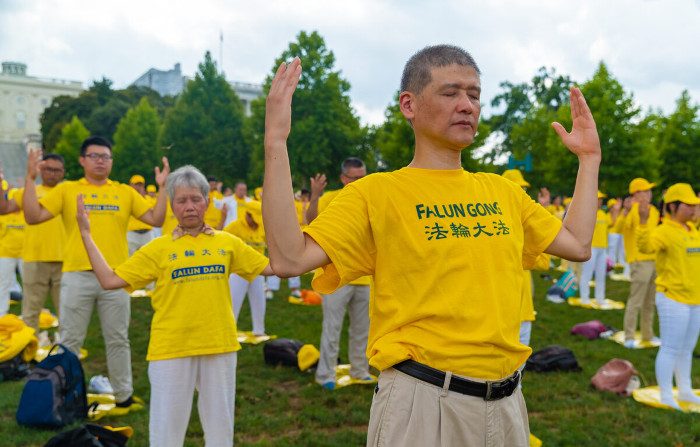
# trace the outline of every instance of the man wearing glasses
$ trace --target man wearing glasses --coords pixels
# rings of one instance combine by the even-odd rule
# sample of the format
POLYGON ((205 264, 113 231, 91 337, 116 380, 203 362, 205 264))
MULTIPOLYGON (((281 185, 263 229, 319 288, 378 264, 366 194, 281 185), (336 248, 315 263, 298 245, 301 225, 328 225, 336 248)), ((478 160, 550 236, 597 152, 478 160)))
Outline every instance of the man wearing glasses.
POLYGON ((114 182, 108 178, 113 164, 111 143, 102 137, 90 136, 81 145, 79 161, 84 170, 84 177, 76 181, 67 181, 56 186, 50 193, 38 199, 34 183, 38 167, 43 168, 44 162, 39 163, 39 154, 33 151, 29 156, 23 203, 25 218, 28 224, 33 225, 41 223, 60 215, 66 232, 66 241, 63 260, 63 273, 60 302, 60 322, 62 343, 77 354, 84 341, 93 309, 97 307, 106 348, 108 371, 118 409, 123 409, 124 413, 142 408, 141 403, 134 400, 133 393, 130 346, 128 336, 130 313, 130 299, 123 289, 105 290, 100 287, 82 243, 76 220, 77 196, 82 195, 89 217, 95 241, 110 266, 115 267, 124 262, 128 256, 126 233, 129 217, 133 216, 152 226, 162 226, 166 209, 166 195, 164 186, 169 170, 167 159, 163 156, 163 170, 155 168, 156 179, 160 191, 153 207, 137 192, 128 185, 114 182))
MULTIPOLYGON (((26 325, 35 329, 39 334, 39 316, 44 305, 47 294, 51 296, 55 310, 59 312, 59 298, 62 269, 63 251, 65 240, 65 232, 61 218, 55 217, 39 225, 26 226, 24 243, 22 253, 23 264, 22 273, 23 287, 22 318, 26 325)), ((64 160, 61 155, 48 153, 42 157, 42 166, 40 171, 42 183, 35 188, 37 197, 42 198, 55 188, 64 178, 64 160)), ((0 214, 5 214, 21 211, 24 189, 18 189, 14 194, 13 198, 5 201, 4 194, 0 199, 0 214)))

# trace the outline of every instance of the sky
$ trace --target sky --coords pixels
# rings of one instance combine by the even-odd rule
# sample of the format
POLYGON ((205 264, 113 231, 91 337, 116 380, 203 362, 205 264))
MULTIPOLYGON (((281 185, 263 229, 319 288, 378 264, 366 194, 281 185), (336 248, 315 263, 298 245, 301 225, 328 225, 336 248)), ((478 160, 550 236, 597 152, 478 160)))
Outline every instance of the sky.
POLYGON ((551 67, 581 83, 591 78, 601 59, 642 108, 660 108, 665 114, 671 113, 681 92, 686 88, 695 102, 700 102, 700 0, 593 0, 584 2, 545 0, 438 1, 324 0, 265 1, 205 0, 190 1, 156 0, 87 1, 83 0, 0 0, 0 60, 27 63, 30 76, 82 81, 85 87, 104 76, 113 80, 115 89, 127 86, 150 68, 170 69, 179 61, 184 75, 193 76, 208 49, 231 80, 261 84, 276 59, 300 31, 318 31, 336 56, 336 67, 351 84, 352 105, 364 124, 381 124, 386 109, 397 89, 404 62, 416 51, 430 44, 448 43, 460 46, 472 53, 482 71, 482 102, 486 116, 493 111, 487 105, 501 90, 498 85, 505 80, 515 83, 529 81, 541 66, 551 67), (220 59, 220 33, 224 35, 220 59))

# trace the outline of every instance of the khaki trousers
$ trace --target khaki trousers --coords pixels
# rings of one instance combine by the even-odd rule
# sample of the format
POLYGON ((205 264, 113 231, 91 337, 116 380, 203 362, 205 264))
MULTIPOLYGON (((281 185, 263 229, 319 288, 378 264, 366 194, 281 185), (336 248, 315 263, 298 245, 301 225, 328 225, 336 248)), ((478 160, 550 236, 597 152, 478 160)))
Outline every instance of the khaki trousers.
POLYGON ((626 340, 633 340, 637 326, 638 315, 640 318, 640 329, 643 341, 650 341, 654 336, 653 326, 655 306, 655 300, 656 288, 655 284, 656 274, 654 261, 638 261, 630 264, 631 274, 630 294, 626 306, 623 323, 626 340))
POLYGON ((499 400, 486 401, 482 398, 449 391, 447 382, 443 389, 390 368, 381 373, 372 403, 368 433, 367 446, 400 446, 404 447, 419 446, 480 446, 489 447, 494 446, 529 447, 529 429, 527 411, 520 387, 510 396, 499 400))
POLYGON ((45 303, 47 294, 50 294, 55 309, 57 313, 60 311, 60 290, 62 274, 62 262, 25 262, 23 266, 23 284, 22 319, 26 325, 33 328, 39 333, 39 317, 45 303))
POLYGON ((130 317, 130 297, 123 289, 105 290, 101 288, 97 279, 92 271, 63 272, 60 302, 60 330, 62 343, 77 354, 83 345, 94 308, 96 305, 105 344, 109 379, 113 387, 116 401, 121 402, 127 399, 133 392, 130 345, 128 333, 130 317))

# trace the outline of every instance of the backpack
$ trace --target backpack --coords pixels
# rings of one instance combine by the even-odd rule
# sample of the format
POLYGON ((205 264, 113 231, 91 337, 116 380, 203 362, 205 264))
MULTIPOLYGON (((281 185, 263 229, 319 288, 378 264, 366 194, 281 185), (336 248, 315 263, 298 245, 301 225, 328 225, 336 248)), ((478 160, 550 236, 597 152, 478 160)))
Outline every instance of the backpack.
POLYGON ((632 390, 639 387, 638 373, 631 362, 623 359, 614 358, 601 367, 591 379, 592 386, 598 390, 603 391, 608 391, 625 396, 629 396, 632 390), (637 380, 631 380, 636 376, 637 380))
POLYGON ((84 374, 81 363, 76 355, 63 345, 54 345, 49 352, 48 356, 36 366, 28 376, 27 381, 22 392, 16 415, 17 422, 21 425, 44 427, 61 427, 87 417, 87 401, 84 374))
POLYGON ((567 270, 547 292, 547 296, 557 296, 564 300, 569 298, 578 294, 578 284, 576 276, 571 270, 567 270))
POLYGON ((25 377, 29 372, 29 365, 24 361, 22 352, 11 359, 0 363, 0 382, 14 380, 18 380, 25 377))
POLYGON ((298 367, 298 353, 303 345, 303 343, 297 340, 281 338, 266 342, 263 349, 264 360, 266 364, 274 365, 281 364, 285 366, 289 366, 298 367))
POLYGON ((95 424, 86 424, 79 427, 60 433, 49 440, 44 447, 125 447, 129 438, 123 434, 95 424))
POLYGON ((551 345, 532 354, 526 363, 525 369, 529 371, 541 372, 558 371, 582 371, 572 351, 569 349, 559 345, 551 345))
POLYGON ((601 334, 609 329, 605 324, 598 320, 593 320, 574 325, 571 330, 571 334, 580 335, 590 340, 593 340, 599 338, 601 334))

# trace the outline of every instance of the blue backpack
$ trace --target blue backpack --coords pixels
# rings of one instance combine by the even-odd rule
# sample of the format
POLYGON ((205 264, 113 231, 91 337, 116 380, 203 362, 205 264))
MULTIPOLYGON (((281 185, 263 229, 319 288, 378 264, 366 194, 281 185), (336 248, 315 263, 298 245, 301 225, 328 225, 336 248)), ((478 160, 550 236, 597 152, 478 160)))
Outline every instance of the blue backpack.
POLYGON ((82 366, 77 356, 66 347, 62 345, 54 345, 46 358, 37 365, 28 376, 20 400, 16 415, 18 424, 27 426, 50 427, 61 427, 86 418, 87 414, 87 403, 85 381, 82 366))

